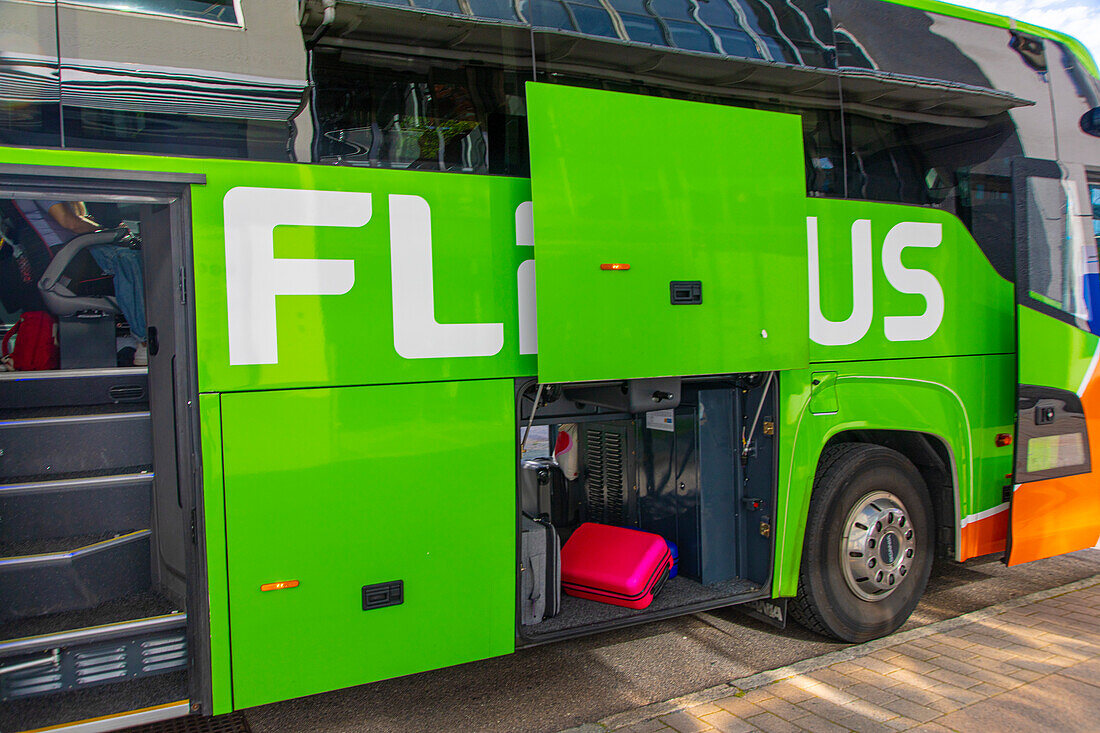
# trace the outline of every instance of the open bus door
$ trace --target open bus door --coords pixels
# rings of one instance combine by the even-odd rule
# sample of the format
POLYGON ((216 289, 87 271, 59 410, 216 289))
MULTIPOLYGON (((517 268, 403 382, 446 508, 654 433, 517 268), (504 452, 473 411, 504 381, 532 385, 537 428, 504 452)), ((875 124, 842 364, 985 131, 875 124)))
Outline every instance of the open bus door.
POLYGON ((531 157, 538 324, 538 377, 542 384, 761 371, 805 367, 808 362, 807 246, 801 121, 795 115, 529 82, 527 94, 531 157))
POLYGON ((1091 213, 1084 208, 1075 182, 1052 160, 1018 159, 1013 165, 1016 241, 1018 373, 1015 460, 1006 564, 1013 565, 1094 546, 1100 536, 1100 485, 1091 470, 1100 458, 1100 378, 1097 373, 1098 338, 1090 332, 1085 297, 1085 264, 1094 246, 1084 227, 1091 213))

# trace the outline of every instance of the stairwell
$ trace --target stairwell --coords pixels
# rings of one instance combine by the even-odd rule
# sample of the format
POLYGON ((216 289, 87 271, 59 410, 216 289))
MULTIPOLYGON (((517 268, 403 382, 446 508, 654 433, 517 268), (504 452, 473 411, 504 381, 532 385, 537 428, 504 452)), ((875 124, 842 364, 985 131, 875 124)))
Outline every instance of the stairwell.
POLYGON ((0 730, 18 730, 186 698, 187 642, 183 599, 172 599, 154 585, 153 530, 154 476, 147 371, 143 368, 0 373, 0 730))

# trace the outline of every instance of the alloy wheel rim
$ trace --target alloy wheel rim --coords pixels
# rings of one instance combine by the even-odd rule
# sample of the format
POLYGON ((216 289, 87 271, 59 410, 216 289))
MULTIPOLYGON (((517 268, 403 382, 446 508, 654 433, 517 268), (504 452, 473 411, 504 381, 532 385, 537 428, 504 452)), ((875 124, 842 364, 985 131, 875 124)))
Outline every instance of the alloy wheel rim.
POLYGON ((898 496, 886 491, 876 491, 867 494, 857 501, 845 520, 840 550, 843 575, 850 590, 860 599, 870 602, 882 601, 898 589, 911 569, 916 558, 916 535, 906 508, 898 496))

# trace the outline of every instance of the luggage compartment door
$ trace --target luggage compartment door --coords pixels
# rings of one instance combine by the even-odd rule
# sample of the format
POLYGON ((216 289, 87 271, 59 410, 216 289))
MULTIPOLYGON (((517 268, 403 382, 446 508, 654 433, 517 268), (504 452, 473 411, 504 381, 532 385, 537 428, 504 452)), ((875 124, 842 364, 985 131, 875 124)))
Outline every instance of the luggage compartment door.
POLYGON ((1098 338, 1090 332, 1085 283, 1090 259, 1095 262, 1091 212, 1080 191, 1084 187, 1067 176, 1055 161, 1020 159, 1013 163, 1013 190, 1017 247, 1017 310, 1018 376, 1014 479, 1011 496, 1007 564, 1012 565, 1092 547, 1100 536, 1100 488, 1092 471, 1100 458, 1100 381, 1097 377, 1098 338))
POLYGON ((541 382, 588 381, 800 368, 808 364, 807 225, 801 120, 796 115, 529 82, 527 92, 531 158, 538 328, 538 375, 541 382))
POLYGON ((231 393, 222 396, 222 414, 233 699, 239 709, 513 652, 516 606, 515 575, 515 454, 511 379, 231 393))

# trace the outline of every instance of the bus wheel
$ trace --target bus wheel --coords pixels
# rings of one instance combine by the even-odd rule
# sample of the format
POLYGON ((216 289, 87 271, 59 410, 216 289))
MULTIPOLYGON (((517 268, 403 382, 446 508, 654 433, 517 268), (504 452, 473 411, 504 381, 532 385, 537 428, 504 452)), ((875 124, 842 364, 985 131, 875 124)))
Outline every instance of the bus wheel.
POLYGON ((924 480, 913 464, 902 454, 881 446, 862 443, 845 443, 829 447, 822 453, 815 478, 805 536, 797 598, 790 605, 790 615, 812 631, 850 642, 860 642, 886 635, 899 628, 911 614, 926 586, 933 559, 933 511, 924 480))

